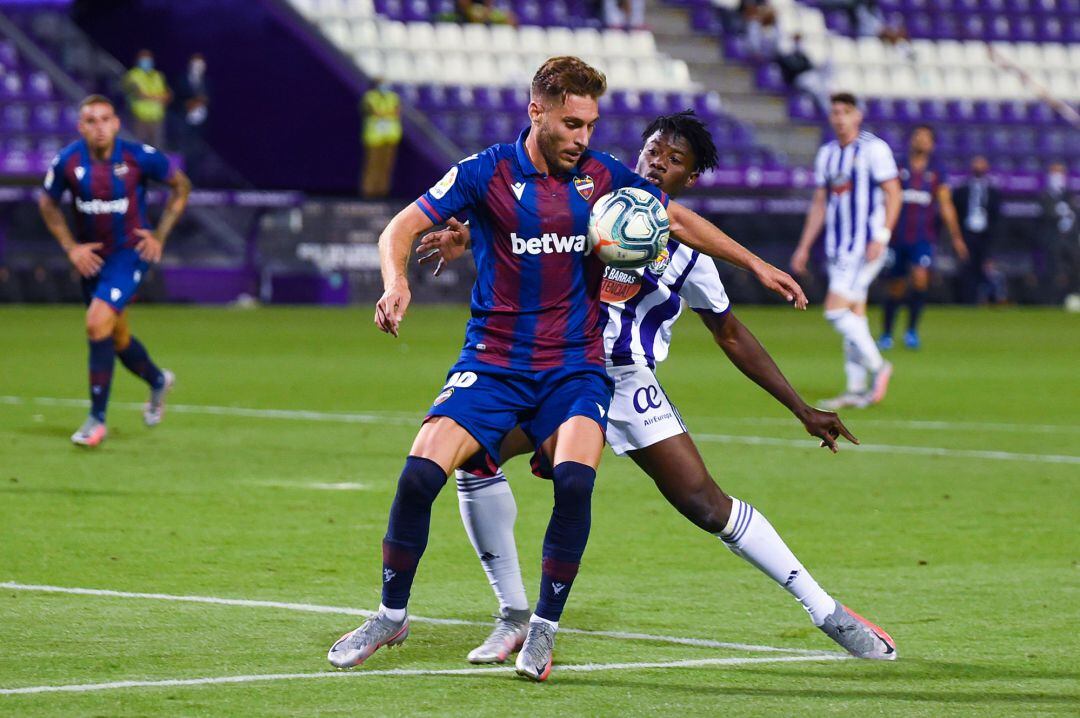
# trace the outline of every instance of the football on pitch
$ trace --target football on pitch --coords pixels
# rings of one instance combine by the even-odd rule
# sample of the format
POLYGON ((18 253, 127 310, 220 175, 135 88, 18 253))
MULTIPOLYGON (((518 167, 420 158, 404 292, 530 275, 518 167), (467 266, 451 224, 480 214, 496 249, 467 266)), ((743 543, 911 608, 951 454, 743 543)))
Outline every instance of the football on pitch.
POLYGON ((669 236, 669 220, 666 210, 659 199, 643 189, 635 188, 623 188, 599 198, 592 210, 588 227, 588 247, 605 263, 613 267, 625 269, 634 269, 643 267, 656 259, 667 244, 669 236))

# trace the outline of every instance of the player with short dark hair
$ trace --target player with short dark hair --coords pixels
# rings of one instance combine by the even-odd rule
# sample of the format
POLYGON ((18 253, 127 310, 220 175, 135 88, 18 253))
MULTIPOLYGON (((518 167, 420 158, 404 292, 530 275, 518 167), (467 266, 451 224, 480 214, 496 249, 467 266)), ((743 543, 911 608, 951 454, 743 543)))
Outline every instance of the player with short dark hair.
POLYGON ((923 124, 913 127, 906 159, 898 163, 903 195, 903 203, 886 262, 887 292, 883 315, 883 331, 878 343, 883 350, 893 347, 893 328, 901 303, 907 303, 909 313, 905 344, 908 348, 917 349, 920 345, 918 323, 925 304, 940 218, 950 236, 956 257, 963 262, 968 258, 968 250, 961 231, 950 188, 943 169, 934 162, 935 132, 931 126, 923 124))
POLYGON ((121 123, 109 98, 92 94, 79 104, 78 131, 82 138, 62 149, 48 170, 38 204, 43 220, 82 277, 83 296, 87 305, 86 328, 89 344, 90 414, 71 438, 76 445, 97 446, 107 437, 105 418, 115 359, 150 385, 151 393, 143 414, 146 426, 155 426, 162 420, 166 395, 175 380, 171 371, 159 369, 127 325, 126 311, 151 263, 159 262, 166 239, 183 213, 192 186, 186 176, 156 148, 118 138, 121 123), (145 189, 150 180, 168 185, 170 193, 156 230, 150 230, 145 207, 145 189), (71 192, 76 232, 72 233, 59 205, 66 190, 71 192))
MULTIPOLYGON (((599 116, 598 99, 607 88, 604 75, 576 57, 555 57, 544 63, 534 77, 528 109, 530 123, 514 143, 497 144, 456 164, 437 184, 392 220, 379 239, 385 291, 376 308, 376 325, 396 336, 411 299, 406 271, 411 247, 421 233, 460 214, 471 222, 477 271, 464 347, 418 433, 400 477, 383 545, 382 602, 379 613, 332 645, 327 657, 336 667, 356 667, 383 645, 396 645, 408 636, 407 604, 415 571, 427 544, 432 504, 451 472, 482 449, 498 459, 505 434, 528 419, 527 435, 539 461, 550 468, 555 502, 544 543, 540 596, 516 669, 534 681, 548 678, 555 633, 587 542, 591 520, 591 496, 603 444, 612 384, 605 371, 599 296, 604 265, 584 248, 591 206, 604 194, 627 186, 643 189, 668 205, 667 194, 611 157, 588 149, 599 116)), ((688 208, 669 204, 670 229, 687 244, 752 271, 763 284, 805 307, 805 295, 787 274, 768 265, 688 208)))
MULTIPOLYGON (((655 375, 655 368, 667 355, 673 325, 686 301, 733 363, 793 413, 807 431, 835 452, 838 435, 857 443, 836 414, 811 407, 797 393, 753 334, 735 316, 714 263, 672 239, 663 255, 639 273, 607 267, 601 297, 606 306, 605 338, 607 369, 615 385, 606 434, 615 454, 627 455, 652 478, 665 498, 692 523, 722 540, 731 551, 757 567, 800 601, 818 627, 855 656, 890 660, 896 657, 895 645, 885 632, 856 615, 824 591, 781 539, 766 518, 753 507, 724 493, 714 481, 678 412, 655 375)), ((467 658, 474 663, 500 663, 520 647, 527 633, 529 606, 521 576, 514 535, 517 506, 505 476, 491 457, 477 456, 456 472, 460 510, 467 532, 500 603, 494 630, 467 658)), ((716 166, 717 152, 707 128, 691 111, 656 118, 646 129, 636 171, 673 198, 695 185, 701 173, 716 166)), ((422 263, 438 257, 441 265, 461 255, 469 241, 469 229, 459 225, 426 236, 418 249, 422 263)), ((501 461, 529 451, 523 430, 512 431, 501 447, 501 461)))

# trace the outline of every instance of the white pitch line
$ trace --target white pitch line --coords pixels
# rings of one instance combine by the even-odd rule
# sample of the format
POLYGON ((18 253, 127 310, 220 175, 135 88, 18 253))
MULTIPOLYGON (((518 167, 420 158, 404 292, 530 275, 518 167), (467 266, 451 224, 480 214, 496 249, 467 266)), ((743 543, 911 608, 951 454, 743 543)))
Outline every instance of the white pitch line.
MULTIPOLYGON (((253 418, 295 420, 340 423, 419 425, 419 419, 397 414, 324 412, 301 410, 287 410, 195 405, 169 404, 169 411, 180 413, 239 416, 253 418)), ((864 444, 847 450, 896 455, 923 455, 954 458, 1058 464, 1080 464, 1080 456, 1010 452, 991 450, 974 450, 886 444, 864 444)), ((803 449, 816 447, 814 440, 802 439, 798 440, 756 436, 694 433, 692 437, 701 441, 758 446, 762 445, 803 449)), ((40 397, 29 399, 13 396, 0 396, 0 404, 21 405, 30 403, 49 406, 85 407, 89 403, 85 400, 40 397)), ((130 402, 113 402, 114 406, 141 410, 144 405, 130 402)))
MULTIPOLYGON (((301 603, 225 598, 207 596, 115 591, 116 590, 25 584, 14 582, 0 582, 0 589, 23 591, 122 598, 130 598, 243 607, 273 608, 302 612, 347 615, 366 617, 374 615, 372 611, 353 608, 301 603)), ((560 632, 621 640, 639 640, 700 647, 776 653, 811 655, 837 655, 833 652, 717 641, 713 640, 630 632, 581 629, 560 626, 560 632)), ((441 625, 490 627, 491 623, 458 619, 434 618, 410 615, 410 620, 414 622, 441 625)))
MULTIPOLYGON (((1064 425, 1030 424, 998 422, 978 422, 934 420, 868 419, 859 414, 852 422, 860 426, 873 426, 885 428, 896 428, 926 430, 995 431, 1015 433, 1080 433, 1080 425, 1064 425)), ((769 417, 742 417, 702 416, 684 415, 684 419, 691 423, 695 421, 710 421, 750 425, 763 425, 792 426, 797 421, 793 418, 769 417)))
MULTIPOLYGON (((912 446, 888 444, 861 444, 850 447, 844 445, 843 449, 858 452, 892 454, 936 456, 950 458, 967 458, 988 460, 1059 464, 1080 464, 1080 456, 1066 455, 1021 453, 987 450, 952 449, 941 447, 912 446)), ((757 445, 797 448, 805 448, 816 445, 812 441, 736 435, 692 433, 692 437, 698 441, 734 444, 757 445)))
MULTIPOLYGON (((17 688, 0 688, 0 695, 86 692, 135 688, 178 687, 312 679, 351 679, 385 677, 459 676, 466 675, 501 674, 513 672, 512 666, 489 668, 427 669, 393 669, 368 671, 264 674, 161 680, 132 680, 103 683, 33 686, 17 688)), ((579 664, 557 665, 553 672, 557 675, 561 673, 708 667, 715 666, 736 666, 754 664, 787 663, 849 660, 849 656, 842 654, 829 655, 694 659, 686 660, 597 664, 579 664)))

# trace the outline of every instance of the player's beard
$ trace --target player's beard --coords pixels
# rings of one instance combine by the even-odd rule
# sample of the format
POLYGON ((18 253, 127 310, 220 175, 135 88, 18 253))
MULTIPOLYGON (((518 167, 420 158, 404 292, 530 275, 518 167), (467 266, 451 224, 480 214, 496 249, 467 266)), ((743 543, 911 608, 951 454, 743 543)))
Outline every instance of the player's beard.
POLYGON ((542 123, 537 130, 537 146, 547 165, 550 174, 559 174, 569 171, 575 166, 576 162, 570 162, 560 154, 560 139, 553 133, 548 131, 542 123))

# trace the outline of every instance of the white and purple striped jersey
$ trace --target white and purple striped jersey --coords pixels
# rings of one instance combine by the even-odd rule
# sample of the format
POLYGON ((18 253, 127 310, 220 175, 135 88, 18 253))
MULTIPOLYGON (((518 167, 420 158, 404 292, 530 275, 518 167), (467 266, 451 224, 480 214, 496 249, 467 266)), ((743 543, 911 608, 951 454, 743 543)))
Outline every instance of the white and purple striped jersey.
POLYGON ((606 266, 601 289, 601 299, 606 310, 604 333, 606 359, 608 367, 638 364, 653 368, 667 357, 674 323, 681 314, 683 299, 694 311, 721 314, 729 310, 730 302, 713 260, 671 239, 660 257, 642 270, 621 270, 606 266))
POLYGON ((862 131, 854 141, 844 147, 835 139, 818 150, 815 162, 815 176, 816 186, 827 189, 828 195, 825 222, 826 255, 830 261, 851 256, 862 257, 868 241, 873 238, 875 231, 884 226, 885 214, 884 195, 879 185, 898 176, 898 170, 892 151, 885 142, 871 133, 862 131))

